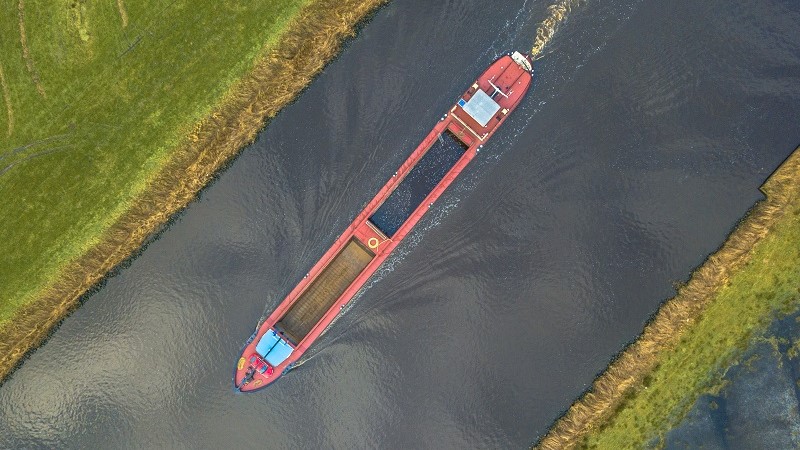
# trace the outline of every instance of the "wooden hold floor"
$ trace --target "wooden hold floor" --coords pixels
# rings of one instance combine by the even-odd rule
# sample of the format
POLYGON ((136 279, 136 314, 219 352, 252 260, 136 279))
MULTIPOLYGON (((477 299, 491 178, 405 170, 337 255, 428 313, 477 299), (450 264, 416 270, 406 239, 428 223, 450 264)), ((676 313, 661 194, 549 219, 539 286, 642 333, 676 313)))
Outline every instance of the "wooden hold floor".
POLYGON ((299 343, 311 330, 370 262, 375 255, 356 239, 352 239, 338 255, 334 257, 331 261, 301 295, 282 319, 277 324, 295 343, 299 343))

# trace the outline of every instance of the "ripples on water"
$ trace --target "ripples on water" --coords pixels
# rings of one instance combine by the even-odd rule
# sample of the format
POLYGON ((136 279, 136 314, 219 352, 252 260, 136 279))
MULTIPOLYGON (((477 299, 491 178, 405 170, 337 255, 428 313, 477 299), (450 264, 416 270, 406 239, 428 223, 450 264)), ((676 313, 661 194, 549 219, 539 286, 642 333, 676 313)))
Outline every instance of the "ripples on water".
POLYGON ((262 313, 271 311, 394 171, 475 76, 503 51, 527 48, 550 3, 531 0, 495 3, 489 10, 481 1, 424 2, 395 1, 385 7, 298 101, 282 113, 200 199, 160 239, 88 301, 0 389, 0 447, 320 447, 503 448, 528 446, 571 402, 672 291, 672 281, 685 279, 759 197, 757 186, 796 145, 800 89, 800 17, 797 2, 590 2, 572 12, 538 63, 534 87, 526 100, 321 340, 302 366, 262 393, 246 396, 231 393, 231 374, 238 352, 262 313))

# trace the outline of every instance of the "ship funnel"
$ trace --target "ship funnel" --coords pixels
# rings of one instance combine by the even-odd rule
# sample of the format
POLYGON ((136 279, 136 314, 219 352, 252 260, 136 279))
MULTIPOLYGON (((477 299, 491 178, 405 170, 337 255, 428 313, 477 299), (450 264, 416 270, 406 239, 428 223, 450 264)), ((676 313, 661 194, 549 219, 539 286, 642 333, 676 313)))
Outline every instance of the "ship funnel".
POLYGON ((516 51, 511 54, 511 56, 514 61, 524 69, 529 72, 532 72, 532 65, 528 57, 516 51))

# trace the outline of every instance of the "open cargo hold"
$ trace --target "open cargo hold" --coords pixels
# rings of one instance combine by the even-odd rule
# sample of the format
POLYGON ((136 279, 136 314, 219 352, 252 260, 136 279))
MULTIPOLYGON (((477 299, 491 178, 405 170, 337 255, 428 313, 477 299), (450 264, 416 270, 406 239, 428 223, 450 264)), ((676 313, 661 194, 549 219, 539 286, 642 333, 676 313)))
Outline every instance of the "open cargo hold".
POLYGON ((373 258, 375 254, 354 237, 348 243, 323 270, 300 296, 283 318, 277 324, 277 329, 284 332, 286 336, 296 344, 303 340, 308 333, 320 320, 335 302, 339 298, 373 258))
POLYGON ((467 150, 468 146, 456 138, 449 130, 440 135, 433 145, 374 214, 368 219, 385 235, 391 238, 467 150))

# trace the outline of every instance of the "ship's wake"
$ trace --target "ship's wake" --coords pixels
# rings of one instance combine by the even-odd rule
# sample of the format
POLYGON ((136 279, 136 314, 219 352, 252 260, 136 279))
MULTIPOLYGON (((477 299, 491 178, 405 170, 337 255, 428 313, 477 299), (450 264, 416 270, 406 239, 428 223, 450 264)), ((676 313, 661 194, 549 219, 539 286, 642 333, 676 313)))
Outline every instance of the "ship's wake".
POLYGON ((559 25, 564 22, 572 9, 581 4, 584 0, 562 0, 548 7, 549 14, 547 18, 539 24, 536 33, 536 37, 531 49, 530 55, 533 60, 541 58, 542 51, 551 40, 557 30, 559 25))

